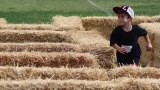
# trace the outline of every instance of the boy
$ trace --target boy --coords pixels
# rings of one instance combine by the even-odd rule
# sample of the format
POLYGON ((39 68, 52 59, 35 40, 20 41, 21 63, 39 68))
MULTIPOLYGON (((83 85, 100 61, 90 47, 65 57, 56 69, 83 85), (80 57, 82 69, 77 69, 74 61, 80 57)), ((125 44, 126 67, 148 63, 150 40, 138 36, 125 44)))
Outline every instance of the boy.
POLYGON ((132 8, 128 6, 125 5, 121 7, 114 7, 113 10, 117 15, 118 17, 118 25, 112 32, 110 38, 110 46, 114 47, 116 49, 117 53, 116 52, 117 61, 119 66, 126 65, 134 65, 138 66, 139 64, 140 57, 141 53, 141 51, 140 47, 138 43, 138 38, 142 36, 144 37, 147 43, 147 47, 146 45, 147 51, 153 50, 152 49, 152 45, 149 37, 146 30, 143 29, 137 25, 132 25, 132 20, 134 17, 134 12, 132 8))

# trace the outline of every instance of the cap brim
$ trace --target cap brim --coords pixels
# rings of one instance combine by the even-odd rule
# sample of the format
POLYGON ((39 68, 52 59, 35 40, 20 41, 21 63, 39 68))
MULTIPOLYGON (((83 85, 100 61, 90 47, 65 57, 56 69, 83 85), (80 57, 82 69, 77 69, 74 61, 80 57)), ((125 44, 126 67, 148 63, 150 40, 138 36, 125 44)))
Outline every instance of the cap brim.
POLYGON ((120 7, 113 7, 113 11, 117 14, 123 12, 128 13, 120 7))

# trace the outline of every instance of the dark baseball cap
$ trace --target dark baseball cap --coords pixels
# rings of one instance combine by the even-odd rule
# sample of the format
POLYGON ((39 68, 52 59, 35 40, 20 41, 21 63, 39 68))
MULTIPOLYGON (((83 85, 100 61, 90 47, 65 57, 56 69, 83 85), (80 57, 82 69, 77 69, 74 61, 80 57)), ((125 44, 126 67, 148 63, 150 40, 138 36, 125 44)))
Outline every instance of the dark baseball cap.
POLYGON ((132 18, 134 18, 134 12, 132 8, 126 5, 124 5, 120 7, 113 7, 113 11, 117 14, 122 12, 126 13, 132 18))

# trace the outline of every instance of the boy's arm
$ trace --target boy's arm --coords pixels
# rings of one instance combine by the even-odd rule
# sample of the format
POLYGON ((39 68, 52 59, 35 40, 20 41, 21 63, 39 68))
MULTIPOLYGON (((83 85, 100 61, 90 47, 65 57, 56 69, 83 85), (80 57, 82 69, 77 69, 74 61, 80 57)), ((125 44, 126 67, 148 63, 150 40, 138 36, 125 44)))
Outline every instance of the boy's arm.
POLYGON ((153 48, 148 34, 145 36, 144 37, 145 39, 147 43, 146 49, 147 47, 147 51, 152 51, 153 48))

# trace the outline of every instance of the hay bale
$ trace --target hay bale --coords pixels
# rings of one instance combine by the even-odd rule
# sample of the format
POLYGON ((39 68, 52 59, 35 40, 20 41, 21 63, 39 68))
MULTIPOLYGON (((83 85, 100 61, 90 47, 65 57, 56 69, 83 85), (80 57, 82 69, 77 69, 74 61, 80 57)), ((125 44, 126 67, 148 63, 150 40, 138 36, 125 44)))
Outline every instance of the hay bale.
MULTIPOLYGON (((140 37, 138 41, 141 48, 142 52, 140 59, 140 65, 144 67, 145 66, 149 66, 153 67, 154 65, 153 66, 154 61, 154 57, 153 53, 154 55, 153 51, 146 51, 146 46, 147 44, 144 38, 142 37, 140 37)), ((153 34, 149 34, 149 36, 151 40, 152 42, 154 38, 154 35, 153 34)))
POLYGON ((80 17, 76 16, 65 17, 63 16, 57 16, 53 17, 53 23, 52 23, 54 27, 61 28, 70 28, 71 30, 74 29, 80 30, 84 30, 83 26, 82 25, 82 21, 80 17))
POLYGON ((149 23, 160 22, 160 16, 149 16, 151 17, 147 16, 135 16, 135 18, 133 20, 133 24, 147 23, 149 23))
MULTIPOLYGON (((141 66, 155 66, 153 64, 154 58, 153 54, 155 53, 152 51, 146 51, 146 47, 147 43, 144 38, 145 37, 140 37, 138 41, 139 44, 141 48, 142 52, 140 62, 141 66)), ((146 30, 147 30, 149 36, 152 43, 153 45, 154 35, 154 31, 153 30, 149 30, 146 28, 144 28, 140 23, 140 26, 146 30)))
POLYGON ((30 80, 23 80, 19 81, 9 80, 1 80, 0 83, 0 88, 1 90, 16 89, 23 90, 27 89, 32 90, 38 89, 47 90, 53 90, 58 89, 63 90, 61 89, 70 90, 74 89, 73 90, 77 89, 79 90, 81 89, 90 90, 94 89, 92 90, 159 90, 160 86, 160 79, 142 79, 128 78, 124 78, 122 79, 110 81, 101 81, 95 80, 97 81, 78 80, 49 80, 51 79, 44 80, 40 79, 30 80))
POLYGON ((73 52, 82 52, 81 47, 81 46, 77 44, 65 43, 51 43, 48 42, 44 43, 0 43, 0 52, 16 52, 29 51, 33 51, 48 52, 70 52, 68 51, 73 52))
POLYGON ((113 89, 116 90, 158 90, 160 88, 159 83, 160 85, 159 81, 160 79, 148 79, 150 78, 145 79, 133 78, 128 78, 124 77, 126 78, 121 78, 113 80, 110 82, 114 82, 114 86, 112 83, 109 83, 113 85, 113 89))
POLYGON ((83 25, 84 29, 88 31, 89 30, 96 30, 100 32, 102 36, 104 36, 109 40, 108 38, 110 37, 110 34, 115 26, 117 25, 117 17, 84 17, 82 20, 83 25))
POLYGON ((82 46, 83 53, 84 52, 88 52, 96 56, 98 60, 98 62, 101 67, 102 68, 109 69, 115 67, 115 50, 111 47, 105 46, 103 43, 102 45, 98 44, 93 44, 95 45, 88 45, 90 46, 86 45, 82 46))
MULTIPOLYGON (((152 63, 153 61, 153 65, 151 66, 158 67, 159 69, 160 65, 159 66, 160 62, 160 53, 159 46, 160 44, 159 39, 160 35, 159 37, 160 33, 159 32, 160 23, 143 23, 145 24, 140 24, 140 26, 147 30, 150 34, 153 34, 153 39, 152 40, 154 51, 152 53, 154 54, 150 54, 153 56, 152 63)), ((145 61, 147 62, 146 59, 145 61)), ((144 57, 146 57, 145 55, 144 57)))
POLYGON ((0 18, 0 25, 2 25, 7 24, 7 23, 6 19, 2 18, 0 18))
POLYGON ((11 80, 20 80, 37 79, 39 78, 44 79, 61 80, 73 79, 80 80, 93 80, 110 81, 116 79, 127 78, 131 78, 148 79, 146 78, 155 79, 160 79, 160 69, 156 68, 148 67, 143 68, 141 67, 135 67, 137 68, 130 66, 123 66, 125 67, 120 67, 112 69, 107 70, 103 69, 93 68, 59 68, 43 67, 39 68, 33 67, 0 67, 0 79, 11 80))
POLYGON ((43 67, 39 68, 31 67, 0 67, 0 79, 3 80, 1 79, 8 80, 20 80, 37 79, 44 79, 61 80, 73 79, 80 80, 100 80, 105 81, 103 80, 108 80, 107 73, 104 69, 92 68, 57 68, 43 67))
POLYGON ((77 43, 81 45, 92 45, 101 44, 105 45, 109 47, 109 41, 104 38, 106 37, 101 36, 101 33, 100 35, 98 31, 91 30, 93 31, 69 31, 68 34, 72 39, 72 43, 77 43))
POLYGON ((55 29, 53 25, 49 24, 3 24, 5 25, 0 25, 0 30, 54 30, 55 29))
POLYGON ((54 53, 50 53, 34 52, 0 52, 0 65, 3 66, 33 66, 40 67, 44 66, 55 67, 72 67, 76 68, 81 67, 99 67, 98 62, 97 64, 97 59, 92 55, 91 55, 88 53, 77 53, 73 52, 75 53, 68 52, 54 53))
POLYGON ((49 31, 31 31, 25 30, 21 31, 15 30, 1 30, 0 33, 0 42, 70 42, 70 38, 67 36, 65 31, 51 31, 53 30, 49 31))
POLYGON ((122 77, 127 78, 149 78, 152 79, 150 78, 155 79, 160 79, 160 69, 151 67, 146 67, 144 68, 140 67, 136 67, 136 68, 132 66, 126 66, 122 67, 118 67, 113 69, 108 70, 107 73, 110 81, 111 80, 113 79, 124 78, 122 77))

